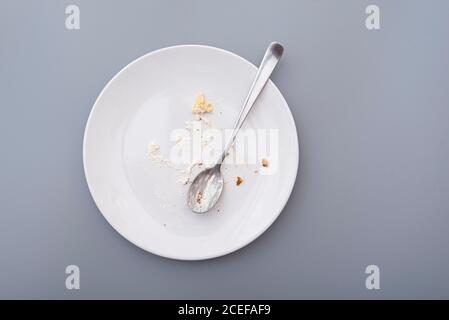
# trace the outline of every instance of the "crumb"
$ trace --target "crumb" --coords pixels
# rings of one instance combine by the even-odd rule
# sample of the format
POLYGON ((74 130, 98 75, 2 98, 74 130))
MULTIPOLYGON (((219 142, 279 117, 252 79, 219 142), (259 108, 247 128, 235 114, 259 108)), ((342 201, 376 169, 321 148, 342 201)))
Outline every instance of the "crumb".
POLYGON ((220 213, 220 209, 217 209, 217 213, 220 213))
POLYGON ((186 175, 182 175, 184 176, 181 176, 178 180, 181 184, 186 185, 190 182, 190 176, 186 175))
POLYGON ((196 202, 199 204, 201 204, 202 197, 203 195, 201 191, 199 192, 198 193, 196 198, 196 202))
POLYGON ((236 185, 239 186, 241 185, 239 184, 242 184, 244 180, 239 176, 237 176, 236 181, 236 185))
POLYGON ((256 174, 260 171, 257 170, 255 170, 254 173, 256 174))
POLYGON ((213 107, 212 103, 208 102, 205 97, 204 94, 199 94, 196 98, 195 103, 192 108, 192 112, 198 115, 205 114, 203 113, 208 113, 212 112, 214 108, 213 107))
POLYGON ((157 144, 153 142, 150 142, 148 145, 148 152, 150 155, 153 154, 157 153, 160 149, 160 146, 157 144))
POLYGON ((161 165, 169 162, 169 160, 163 157, 163 156, 160 151, 160 146, 157 144, 153 142, 150 142, 147 147, 147 153, 150 160, 155 163, 159 165, 161 165))
POLYGON ((164 222, 163 226, 166 227, 166 224, 164 222))
POLYGON ((203 122, 205 124, 210 127, 211 127, 211 125, 210 121, 205 118, 201 116, 197 116, 199 117, 199 121, 203 122))
POLYGON ((269 165, 269 164, 268 160, 264 158, 263 160, 262 158, 262 166, 264 167, 268 167, 269 165))

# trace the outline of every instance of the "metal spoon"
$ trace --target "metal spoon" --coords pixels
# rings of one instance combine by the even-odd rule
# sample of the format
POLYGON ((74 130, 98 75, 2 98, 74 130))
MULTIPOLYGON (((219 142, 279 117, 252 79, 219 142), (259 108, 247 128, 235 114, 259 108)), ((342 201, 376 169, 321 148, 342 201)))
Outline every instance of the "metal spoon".
POLYGON ((227 144, 222 153, 220 158, 215 165, 200 172, 193 181, 189 189, 187 202, 192 211, 199 213, 204 213, 210 210, 217 202, 222 192, 224 183, 221 171, 221 166, 228 153, 229 150, 234 143, 238 132, 242 126, 246 118, 269 78, 275 67, 279 61, 283 53, 283 48, 281 44, 274 42, 271 43, 266 51, 257 73, 242 108, 234 125, 233 131, 227 144))

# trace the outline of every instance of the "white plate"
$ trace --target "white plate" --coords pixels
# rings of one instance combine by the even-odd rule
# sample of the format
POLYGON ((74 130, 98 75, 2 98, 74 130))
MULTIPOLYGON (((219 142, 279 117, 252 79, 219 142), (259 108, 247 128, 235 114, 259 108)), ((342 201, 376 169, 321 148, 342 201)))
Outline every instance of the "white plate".
POLYGON ((168 152, 171 143, 169 136, 174 128, 183 127, 185 121, 193 118, 191 107, 198 92, 203 92, 215 105, 215 112, 207 117, 219 127, 228 129, 232 126, 256 72, 256 67, 246 60, 225 50, 206 46, 186 45, 166 48, 149 53, 132 62, 117 74, 105 87, 95 102, 87 123, 84 137, 83 156, 85 174, 90 191, 98 207, 106 219, 122 236, 143 249, 164 257, 187 260, 198 260, 216 257, 230 253, 250 243, 265 231, 277 218, 290 196, 296 177, 298 165, 298 145, 297 134, 293 118, 286 102, 276 86, 270 81, 256 103, 244 127, 258 129, 278 129, 278 161, 273 160, 270 169, 274 174, 263 174, 254 171, 259 169, 260 165, 226 165, 225 178, 227 182, 221 199, 213 210, 201 216, 192 212, 186 206, 186 194, 188 187, 177 182, 176 173, 172 168, 157 165, 148 159, 147 146, 150 141, 157 141, 161 146, 162 152, 168 152), (238 175, 244 178, 244 183, 237 187, 233 180, 238 175))

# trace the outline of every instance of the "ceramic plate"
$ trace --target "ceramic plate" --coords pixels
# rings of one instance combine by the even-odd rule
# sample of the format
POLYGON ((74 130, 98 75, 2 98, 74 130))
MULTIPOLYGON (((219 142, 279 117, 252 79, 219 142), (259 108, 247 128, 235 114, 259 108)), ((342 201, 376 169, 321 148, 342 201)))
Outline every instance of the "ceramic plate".
POLYGON ((191 212, 185 203, 189 184, 182 184, 179 177, 184 171, 168 162, 155 161, 148 152, 148 145, 153 142, 160 146, 158 159, 172 159, 173 149, 178 140, 173 133, 185 130, 186 121, 198 121, 191 108, 200 91, 213 105, 214 111, 203 116, 202 122, 220 129, 231 129, 256 73, 256 67, 246 60, 228 51, 208 46, 186 45, 166 48, 149 53, 132 62, 117 74, 105 87, 95 102, 86 126, 83 149, 84 170, 89 188, 95 202, 106 219, 122 236, 143 249, 164 257, 187 260, 199 260, 221 256, 239 249, 253 241, 271 225, 279 215, 290 196, 296 177, 298 165, 298 139, 294 121, 288 106, 281 93, 270 80, 247 119, 231 160, 222 167, 226 183, 221 199, 211 211, 202 215, 191 212), (243 179, 243 183, 236 185, 237 175, 243 179), (268 167, 261 165, 262 158, 268 161, 268 167), (257 150, 251 143, 257 140, 257 150))

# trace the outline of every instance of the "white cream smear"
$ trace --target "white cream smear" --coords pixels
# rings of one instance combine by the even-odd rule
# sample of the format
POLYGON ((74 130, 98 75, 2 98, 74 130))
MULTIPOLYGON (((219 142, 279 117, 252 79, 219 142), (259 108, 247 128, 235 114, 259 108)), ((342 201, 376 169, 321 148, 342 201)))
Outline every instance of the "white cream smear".
MULTIPOLYGON (((203 114, 212 112, 214 110, 212 103, 208 102, 203 94, 199 94, 196 98, 195 103, 192 108, 192 112, 196 115, 196 119, 187 121, 186 120, 184 128, 188 134, 176 136, 174 139, 174 143, 173 147, 177 150, 182 152, 184 148, 188 148, 191 152, 193 147, 191 137, 196 134, 196 135, 201 134, 199 137, 202 149, 210 144, 214 140, 214 136, 207 131, 204 135, 201 133, 204 127, 221 132, 221 129, 213 127, 210 121, 205 118, 203 114)), ((195 173, 195 169, 203 165, 202 160, 193 158, 189 161, 181 161, 181 163, 174 163, 167 157, 162 154, 160 147, 156 142, 150 142, 147 147, 148 158, 154 163, 161 165, 166 165, 173 168, 181 173, 177 181, 184 185, 188 184, 192 180, 195 173)), ((205 150, 209 152, 211 150, 205 150)))

